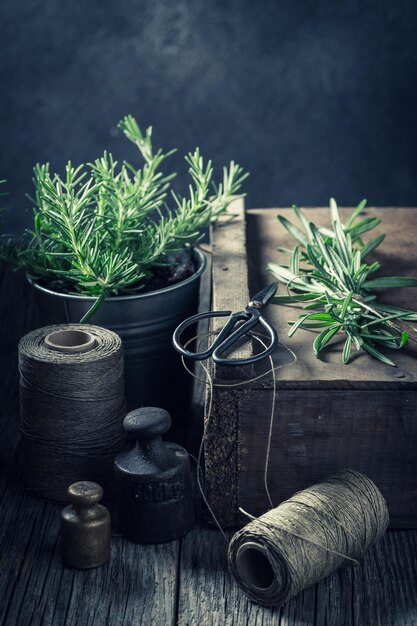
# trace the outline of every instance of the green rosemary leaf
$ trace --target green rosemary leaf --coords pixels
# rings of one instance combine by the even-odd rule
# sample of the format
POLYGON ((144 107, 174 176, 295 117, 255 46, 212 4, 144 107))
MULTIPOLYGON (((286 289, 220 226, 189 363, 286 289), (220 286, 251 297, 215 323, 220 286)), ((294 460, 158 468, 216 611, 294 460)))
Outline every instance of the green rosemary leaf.
POLYGON ((336 324, 318 334, 313 343, 313 350, 316 356, 318 356, 321 350, 325 347, 338 331, 340 327, 340 324, 336 324))
POLYGON ((367 340, 380 341, 396 341, 398 338, 398 336, 387 333, 388 334, 382 333, 368 333, 362 332, 361 335, 362 338, 367 340))
POLYGON ((333 241, 335 239, 335 235, 334 231, 330 230, 329 228, 323 227, 319 227, 318 229, 323 236, 326 237, 329 241, 333 241))
POLYGON ((337 204, 334 198, 330 198, 330 202, 329 202, 331 218, 331 219, 334 229, 336 224, 340 226, 341 222, 340 217, 338 210, 337 204))
POLYGON ((314 301, 303 306, 303 310, 311 310, 322 309, 323 307, 323 302, 321 301, 314 301))
POLYGON ((375 302, 372 307, 378 311, 390 314, 400 314, 399 317, 406 320, 411 321, 417 321, 417 312, 407 309, 396 307, 389 305, 382 304, 375 302))
POLYGON ((363 210, 367 204, 367 200, 363 199, 357 206, 353 212, 351 214, 346 224, 346 228, 349 229, 352 225, 355 220, 363 210))
POLYGON ((351 251, 348 247, 348 244, 345 233, 341 225, 340 221, 334 223, 334 229, 336 237, 335 240, 337 247, 338 252, 345 265, 349 265, 350 260, 351 256, 351 251))
POLYGON ((361 349, 363 342, 363 340, 361 336, 356 334, 357 333, 352 334, 350 333, 356 348, 359 351, 361 349))
POLYGON ((308 327, 313 328, 327 326, 334 323, 334 318, 330 315, 326 313, 312 313, 300 315, 296 322, 292 323, 292 325, 287 335, 290 337, 297 331, 297 329, 304 324, 308 327), (320 324, 316 324, 316 322, 320 322, 320 324))
POLYGON ((334 279, 330 277, 324 271, 320 274, 319 272, 313 271, 311 274, 311 279, 312 283, 317 290, 322 286, 324 292, 328 293, 328 291, 332 292, 332 293, 339 290, 337 285, 335 283, 334 279), (327 289, 324 288, 327 287, 327 289))
POLYGON ((407 342, 409 338, 409 333, 405 331, 403 331, 401 335, 400 348, 402 348, 407 342))
POLYGON ((379 270, 381 266, 379 262, 375 262, 368 266, 368 274, 373 273, 378 270, 379 270))
POLYGON ((290 262, 290 270, 294 275, 298 275, 299 273, 300 250, 299 246, 295 246, 294 250, 293 250, 290 262))
POLYGON ((301 230, 294 225, 286 218, 282 216, 278 216, 278 218, 281 223, 286 229, 302 246, 306 246, 308 242, 305 235, 303 234, 301 230))
POLYGON ((313 313, 308 316, 309 321, 310 320, 315 320, 328 321, 332 322, 335 321, 334 317, 327 313, 313 313))
POLYGON ((328 265, 328 269, 332 268, 332 263, 331 259, 329 255, 329 251, 330 247, 327 247, 322 235, 316 225, 310 222, 310 227, 312 231, 315 241, 322 255, 324 260, 328 265))
POLYGON ((308 317, 307 313, 306 315, 301 315, 292 325, 289 331, 288 332, 288 337, 292 337, 297 330, 301 325, 308 317))
POLYGON ((313 330, 311 329, 326 328, 332 326, 332 322, 331 321, 327 321, 318 322, 320 321, 313 322, 315 321, 311 322, 307 321, 302 323, 301 328, 304 329, 313 330))
MULTIPOLYGON (((403 319, 404 315, 401 313, 396 313, 394 314, 390 314, 382 317, 378 317, 372 321, 371 322, 367 322, 365 326, 367 327, 380 324, 381 323, 386 323, 391 320, 396 319, 403 319)), ((405 319, 409 320, 409 317, 405 319)))
POLYGON ((293 274, 290 270, 282 266, 272 263, 268 263, 267 269, 279 280, 287 284, 291 284, 291 286, 305 292, 311 292, 311 286, 309 286, 304 277, 298 277, 293 274))
POLYGON ((315 267, 320 273, 326 275, 331 280, 331 275, 327 271, 319 258, 316 253, 316 249, 311 245, 307 244, 306 250, 308 259, 311 265, 315 267))
MULTIPOLYGON (((353 276, 353 282, 356 283, 359 281, 364 280, 368 276, 369 272, 369 266, 366 264, 362 264, 357 271, 356 270, 353 276)), ((356 288, 357 293, 358 292, 358 288, 356 288)))
POLYGON ((298 218, 301 222, 306 232, 308 238, 311 242, 313 235, 311 231, 309 222, 302 211, 301 210, 297 205, 293 205, 293 207, 292 207, 298 218))
POLYGON ((344 290, 347 288, 353 291, 354 287, 353 281, 346 266, 335 251, 329 246, 328 252, 332 260, 332 267, 333 265, 335 275, 337 275, 341 289, 344 290))
POLYGON ((352 267, 351 271, 356 275, 359 270, 360 270, 361 266, 361 251, 357 250, 356 250, 354 254, 353 259, 352 267))
POLYGON ((344 320, 346 316, 348 309, 351 304, 353 295, 353 291, 350 291, 343 303, 340 314, 341 319, 344 320))
POLYGON ((343 364, 348 364, 350 358, 352 346, 352 339, 351 335, 348 334, 343 348, 342 356, 342 360, 343 364))
POLYGON ((417 287, 417 278, 411 277, 403 277, 392 276, 388 277, 382 277, 371 280, 364 283, 364 289, 370 289, 410 287, 417 287))
POLYGON ((368 254, 376 249, 382 242, 385 238, 386 234, 381 234, 368 242, 361 248, 360 253, 361 259, 362 259, 368 254))
POLYGON ((102 292, 95 302, 90 308, 85 315, 81 318, 80 323, 87 323, 99 308, 106 297, 106 293, 107 292, 103 291, 102 292))
POLYGON ((313 300, 322 294, 315 292, 310 292, 305 294, 299 294, 291 296, 279 295, 273 297, 272 302, 279 304, 289 304, 296 303, 313 300))
POLYGON ((349 233, 351 234, 352 240, 357 240, 363 234, 373 229, 380 224, 380 218, 367 218, 355 224, 349 228, 349 233))
POLYGON ((377 359, 384 363, 393 367, 396 367, 395 363, 390 359, 381 353, 373 346, 364 340, 362 344, 362 348, 377 359))

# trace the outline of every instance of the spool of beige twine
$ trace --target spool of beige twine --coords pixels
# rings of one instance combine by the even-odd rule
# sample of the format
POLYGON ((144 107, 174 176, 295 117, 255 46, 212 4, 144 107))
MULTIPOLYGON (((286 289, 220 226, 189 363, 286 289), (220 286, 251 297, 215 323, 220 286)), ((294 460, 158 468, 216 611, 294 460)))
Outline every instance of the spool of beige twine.
POLYGON ((305 588, 317 582, 345 564, 355 563, 373 543, 382 537, 389 523, 387 505, 376 485, 367 477, 355 471, 347 470, 297 493, 289 499, 248 524, 234 535, 229 545, 228 556, 230 570, 236 582, 252 601, 265 606, 276 606, 285 602, 305 588))

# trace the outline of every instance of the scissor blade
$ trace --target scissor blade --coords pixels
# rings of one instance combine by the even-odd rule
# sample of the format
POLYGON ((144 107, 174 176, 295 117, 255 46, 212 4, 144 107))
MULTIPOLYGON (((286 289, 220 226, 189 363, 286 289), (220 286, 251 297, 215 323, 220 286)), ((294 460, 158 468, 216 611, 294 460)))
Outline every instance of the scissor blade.
POLYGON ((262 306, 265 306, 269 301, 275 294, 278 288, 278 282, 273 282, 266 287, 259 291, 256 295, 251 298, 251 302, 261 302, 262 306))

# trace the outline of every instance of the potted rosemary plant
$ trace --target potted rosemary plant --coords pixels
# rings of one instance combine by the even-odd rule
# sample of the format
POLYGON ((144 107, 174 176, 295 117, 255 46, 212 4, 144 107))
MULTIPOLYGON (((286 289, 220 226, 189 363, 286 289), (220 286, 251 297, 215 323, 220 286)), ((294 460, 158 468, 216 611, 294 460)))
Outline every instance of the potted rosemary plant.
POLYGON ((115 330, 124 342, 127 397, 131 406, 152 403, 172 409, 182 387, 179 381, 182 371, 181 364, 171 346, 171 334, 177 323, 197 310, 200 277, 205 267, 205 257, 196 245, 203 232, 218 215, 225 211, 246 177, 240 166, 233 162, 223 169, 223 181, 218 185, 214 185, 212 164, 203 160, 198 148, 185 157, 191 178, 188 197, 181 197, 171 190, 170 196, 173 206, 166 206, 173 174, 166 174, 161 171, 172 151, 155 150, 152 143, 152 128, 142 132, 134 118, 128 115, 119 124, 126 137, 136 145, 143 160, 141 168, 124 161, 120 166, 108 152, 91 164, 74 167, 69 161, 64 177, 50 173, 49 164, 34 167, 35 194, 33 227, 19 239, 2 246, 1 255, 3 259, 25 269, 39 306, 42 324, 70 322, 90 322, 115 330))

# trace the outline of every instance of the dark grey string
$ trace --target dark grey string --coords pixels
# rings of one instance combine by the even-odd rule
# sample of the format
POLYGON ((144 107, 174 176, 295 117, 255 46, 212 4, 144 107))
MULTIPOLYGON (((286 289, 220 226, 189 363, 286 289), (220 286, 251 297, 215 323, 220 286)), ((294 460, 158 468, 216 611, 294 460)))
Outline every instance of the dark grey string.
POLYGON ((229 545, 229 567, 237 583, 253 601, 266 606, 277 606, 288 600, 303 589, 313 584, 348 562, 357 561, 370 546, 384 534, 389 522, 387 506, 383 496, 369 478, 352 470, 347 470, 294 495, 276 508, 253 520, 235 535, 229 545), (270 586, 261 589, 239 570, 238 557, 239 548, 248 542, 257 546, 266 556, 274 573, 270 586))
POLYGON ((122 424, 126 411, 124 395, 123 352, 120 338, 113 332, 99 327, 88 325, 69 324, 64 326, 51 326, 33 331, 22 338, 19 345, 19 357, 21 412, 21 429, 24 479, 29 489, 39 496, 56 501, 66 501, 66 490, 71 483, 81 480, 91 480, 103 485, 106 497, 111 495, 113 479, 113 457, 124 446, 125 438, 122 424), (87 331, 96 337, 96 344, 88 353, 67 354, 49 349, 43 341, 47 334, 62 329, 87 331))

